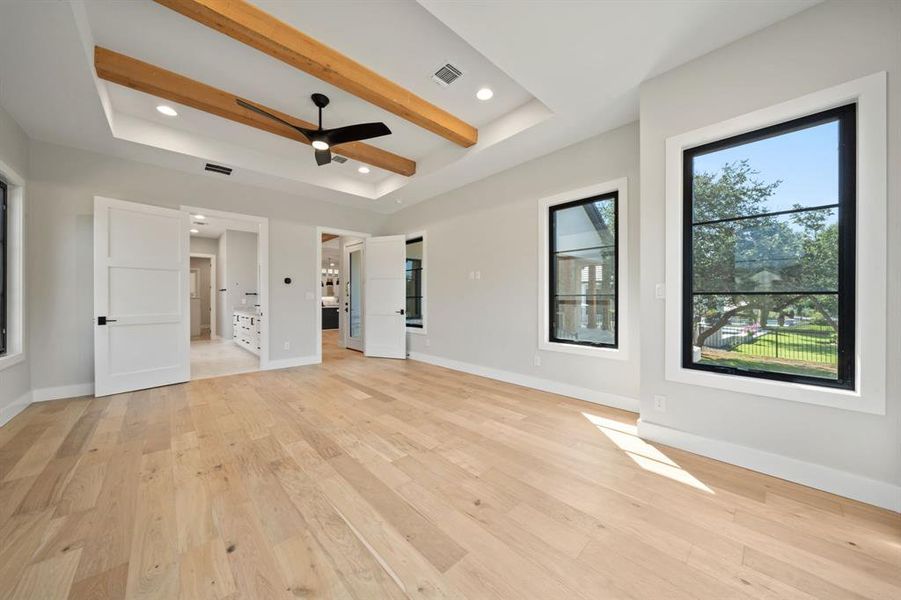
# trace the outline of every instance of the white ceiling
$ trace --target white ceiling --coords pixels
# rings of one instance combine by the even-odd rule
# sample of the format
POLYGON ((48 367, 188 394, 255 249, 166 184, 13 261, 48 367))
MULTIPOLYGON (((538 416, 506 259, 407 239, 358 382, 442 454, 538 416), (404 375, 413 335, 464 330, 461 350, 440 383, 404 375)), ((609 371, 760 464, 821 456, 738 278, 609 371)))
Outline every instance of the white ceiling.
POLYGON ((647 79, 815 4, 818 0, 710 0, 566 2, 396 0, 352 1, 255 1, 260 7, 480 128, 480 142, 467 150, 153 2, 31 2, 16 0, 0 4, 0 102, 32 137, 193 172, 209 160, 235 167, 232 179, 315 198, 388 213, 631 121, 638 117, 638 84, 647 79), (333 101, 324 114, 325 126, 383 120, 394 133, 370 143, 418 161, 418 174, 407 178, 373 168, 369 175, 359 175, 355 161, 317 168, 307 146, 177 104, 178 118, 167 118, 156 112, 157 98, 95 79, 92 67, 92 48, 95 43, 249 98, 306 120, 316 121, 309 93, 325 92, 333 101), (449 88, 440 88, 428 76, 447 60, 462 68, 465 75, 449 88), (487 103, 476 100, 473 93, 484 85, 495 90, 495 98, 487 103))

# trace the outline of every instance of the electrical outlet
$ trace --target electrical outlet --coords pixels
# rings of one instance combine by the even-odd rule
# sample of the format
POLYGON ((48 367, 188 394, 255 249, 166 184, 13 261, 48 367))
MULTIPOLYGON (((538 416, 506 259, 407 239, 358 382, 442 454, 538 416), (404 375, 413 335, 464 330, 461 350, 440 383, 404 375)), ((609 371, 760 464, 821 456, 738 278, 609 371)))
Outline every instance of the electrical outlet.
POLYGON ((656 411, 662 412, 666 412, 666 396, 654 395, 654 407, 656 411))
POLYGON ((289 350, 290 348, 290 343, 289 341, 285 341, 283 345, 284 350, 289 350))
POLYGON ((241 303, 242 305, 246 305, 247 303, 247 299, 245 298, 241 298, 241 303))
POLYGON ((534 358, 534 366, 536 367, 540 367, 541 365, 541 356, 539 355, 535 355, 534 358))

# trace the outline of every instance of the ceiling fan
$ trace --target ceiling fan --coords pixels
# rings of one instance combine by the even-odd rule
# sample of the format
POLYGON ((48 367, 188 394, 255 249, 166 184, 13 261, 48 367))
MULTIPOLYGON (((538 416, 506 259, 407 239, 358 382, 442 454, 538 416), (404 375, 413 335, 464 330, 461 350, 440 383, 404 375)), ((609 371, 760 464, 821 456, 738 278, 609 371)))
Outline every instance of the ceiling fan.
POLYGON ((250 110, 293 128, 309 140, 315 151, 316 162, 320 166, 330 163, 332 159, 330 147, 341 144, 365 140, 391 134, 390 130, 385 124, 380 122, 359 124, 330 129, 322 129, 322 109, 326 107, 330 101, 328 97, 319 93, 314 93, 310 97, 319 110, 318 129, 308 129, 297 126, 285 120, 241 99, 236 99, 237 104, 246 109, 250 110))

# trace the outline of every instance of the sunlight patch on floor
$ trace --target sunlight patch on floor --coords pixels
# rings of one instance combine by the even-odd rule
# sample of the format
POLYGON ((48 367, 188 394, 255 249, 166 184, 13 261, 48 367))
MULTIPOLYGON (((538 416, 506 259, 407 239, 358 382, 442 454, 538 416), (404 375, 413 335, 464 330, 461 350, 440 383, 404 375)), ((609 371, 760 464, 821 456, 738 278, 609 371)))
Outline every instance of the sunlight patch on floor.
POLYGON ((636 463, 640 467, 647 471, 690 486, 713 495, 714 491, 684 469, 658 449, 638 437, 636 425, 621 422, 584 412, 581 414, 636 463))

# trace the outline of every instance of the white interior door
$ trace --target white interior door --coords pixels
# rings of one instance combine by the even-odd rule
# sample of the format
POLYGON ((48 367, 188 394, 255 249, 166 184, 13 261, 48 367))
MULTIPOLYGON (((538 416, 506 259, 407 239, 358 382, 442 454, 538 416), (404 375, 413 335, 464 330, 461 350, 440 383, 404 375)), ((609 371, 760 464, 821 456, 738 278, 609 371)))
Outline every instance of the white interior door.
POLYGON ((364 352, 365 356, 406 359, 406 329, 405 306, 406 300, 405 279, 406 241, 404 235, 364 238, 363 267, 364 289, 363 301, 364 305, 364 334, 363 338, 364 352))
POLYGON ((188 283, 189 261, 188 214, 176 210, 99 197, 95 197, 94 214, 94 309, 95 395, 100 396, 188 381, 190 374, 189 337, 190 328, 188 283))

